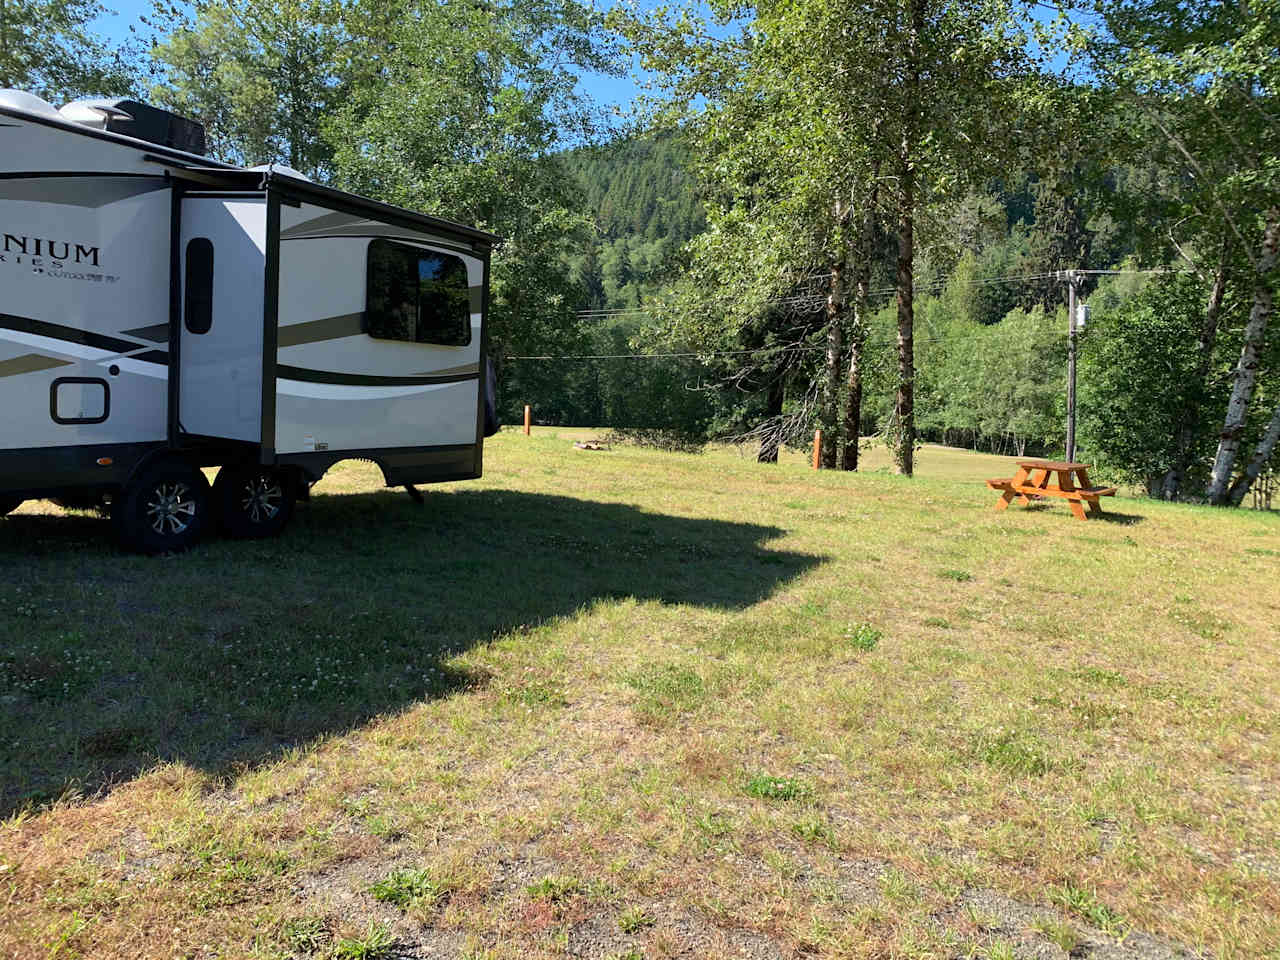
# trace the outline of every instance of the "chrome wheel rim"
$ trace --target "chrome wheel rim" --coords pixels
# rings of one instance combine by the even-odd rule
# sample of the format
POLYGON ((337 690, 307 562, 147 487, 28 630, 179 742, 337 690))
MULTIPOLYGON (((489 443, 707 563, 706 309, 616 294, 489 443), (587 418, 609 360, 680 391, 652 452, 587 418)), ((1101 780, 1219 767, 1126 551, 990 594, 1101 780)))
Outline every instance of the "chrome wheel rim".
POLYGON ((181 534, 188 530, 196 515, 197 507, 191 487, 184 482, 158 483, 151 491, 146 504, 147 521, 151 529, 162 536, 172 536, 181 534))
POLYGON ((257 475, 245 484, 241 492, 241 508, 245 515, 254 524, 269 522, 279 514, 284 497, 283 490, 278 482, 266 475, 257 475))

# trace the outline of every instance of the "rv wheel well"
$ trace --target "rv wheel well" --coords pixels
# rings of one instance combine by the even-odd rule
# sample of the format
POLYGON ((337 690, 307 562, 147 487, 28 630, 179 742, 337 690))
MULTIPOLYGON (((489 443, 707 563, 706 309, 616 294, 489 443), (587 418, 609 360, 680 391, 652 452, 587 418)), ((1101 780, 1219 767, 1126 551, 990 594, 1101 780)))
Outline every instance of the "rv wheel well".
POLYGON ((280 468, 296 471, 300 491, 305 486, 317 483, 330 471, 335 467, 343 463, 367 463, 377 466, 383 476, 384 482, 388 481, 386 465, 380 459, 364 456, 351 456, 335 455, 334 457, 319 462, 313 458, 305 464, 282 464, 280 468))
POLYGON ((403 448, 293 453, 284 455, 277 461, 280 467, 290 466, 297 469, 307 482, 316 483, 337 464, 348 461, 370 463, 378 468, 387 487, 399 487, 408 484, 418 484, 475 478, 479 476, 477 461, 478 447, 458 445, 452 448, 403 448))

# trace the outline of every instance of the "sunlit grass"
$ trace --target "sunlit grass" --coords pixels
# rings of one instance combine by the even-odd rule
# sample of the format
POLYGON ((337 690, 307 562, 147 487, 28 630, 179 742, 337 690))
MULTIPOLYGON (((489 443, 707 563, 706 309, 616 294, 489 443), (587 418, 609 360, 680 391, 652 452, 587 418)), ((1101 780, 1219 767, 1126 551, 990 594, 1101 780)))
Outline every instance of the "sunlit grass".
POLYGON ((324 480, 279 541, 210 542, 184 557, 148 559, 117 554, 100 520, 34 502, 0 525, 0 803, 0 956, 32 956, 743 956, 1015 956, 1162 941, 1225 957, 1272 957, 1280 923, 1280 517, 1114 498, 1105 521, 1077 522, 1061 502, 997 512, 983 479, 1008 472, 1005 460, 926 446, 914 480, 891 476, 882 451, 870 450, 859 475, 809 471, 800 452, 772 468, 728 447, 690 455, 572 449, 589 431, 537 429, 530 439, 508 430, 486 446, 484 480, 428 489, 425 507, 382 487, 370 464, 343 464, 324 480))

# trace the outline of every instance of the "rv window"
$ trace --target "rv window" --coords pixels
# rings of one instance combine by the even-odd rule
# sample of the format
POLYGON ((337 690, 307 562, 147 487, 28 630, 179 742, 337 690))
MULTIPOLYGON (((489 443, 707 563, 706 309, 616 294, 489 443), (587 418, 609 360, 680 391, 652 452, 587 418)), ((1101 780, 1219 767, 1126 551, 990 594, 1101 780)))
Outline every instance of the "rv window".
POLYGON ((212 242, 208 238, 198 237, 189 241, 186 251, 186 266, 184 320, 186 328, 191 334, 207 334, 211 328, 213 316, 213 285, 214 251, 212 242))
POLYGON ((366 332, 373 338, 445 345, 467 345, 471 342, 470 299, 466 266, 458 257, 382 240, 373 240, 368 249, 366 332))

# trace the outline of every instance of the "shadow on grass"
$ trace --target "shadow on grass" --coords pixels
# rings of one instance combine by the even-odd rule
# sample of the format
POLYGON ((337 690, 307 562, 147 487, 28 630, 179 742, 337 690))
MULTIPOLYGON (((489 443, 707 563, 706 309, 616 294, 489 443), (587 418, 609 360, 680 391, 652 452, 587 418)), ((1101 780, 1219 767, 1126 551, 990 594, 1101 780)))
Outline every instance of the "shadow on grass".
MULTIPOLYGON (((1045 500, 1040 500, 1024 506, 1020 505, 1010 506, 1011 510, 1015 508, 1023 512, 1037 513, 1055 511, 1063 513, 1066 517, 1071 518, 1070 508, 1059 498, 1056 502, 1045 500)), ((1112 512, 1105 510, 1100 513, 1090 513, 1087 518, 1089 522, 1100 521, 1125 525, 1134 525, 1145 521, 1144 516, 1112 512)))
POLYGON ((1136 525, 1144 522, 1146 518, 1140 515, 1127 514, 1108 511, 1098 514, 1094 514, 1089 517, 1090 521, 1101 521, 1114 524, 1125 525, 1136 525))
POLYGON ((162 760, 180 760, 214 773, 271 760, 283 749, 320 734, 339 732, 423 698, 444 696, 486 681, 446 663, 451 655, 496 637, 618 597, 721 609, 748 608, 822 559, 765 548, 784 531, 773 527, 648 513, 631 506, 509 491, 431 493, 422 507, 401 494, 317 495, 280 539, 254 542, 210 541, 182 557, 145 558, 122 555, 108 542, 106 522, 86 516, 18 515, 0 522, 0 630, 0 815, 56 798, 69 788, 91 793, 162 760))

